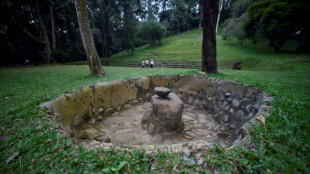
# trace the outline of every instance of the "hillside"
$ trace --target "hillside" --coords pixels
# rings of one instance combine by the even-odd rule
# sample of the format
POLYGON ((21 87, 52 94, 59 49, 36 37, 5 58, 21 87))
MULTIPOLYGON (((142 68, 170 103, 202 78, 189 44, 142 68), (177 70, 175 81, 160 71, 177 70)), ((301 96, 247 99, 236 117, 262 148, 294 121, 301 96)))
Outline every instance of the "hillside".
MULTIPOLYGON (((307 68, 304 63, 309 62, 306 55, 295 54, 291 53, 290 54, 286 53, 275 54, 273 48, 267 47, 267 40, 260 40, 258 44, 254 44, 249 40, 244 41, 243 47, 239 47, 236 40, 230 37, 227 41, 222 39, 220 34, 217 38, 217 53, 218 69, 230 69, 235 61, 240 60, 242 61, 242 68, 245 70, 269 71, 268 70, 277 71, 303 69, 307 68)), ((108 62, 113 66, 127 66, 129 62, 136 61, 140 62, 143 59, 148 58, 153 59, 155 62, 159 60, 180 60, 201 61, 201 48, 202 40, 199 36, 202 34, 202 30, 196 29, 174 36, 163 39, 161 43, 151 47, 145 45, 135 49, 134 55, 131 57, 129 52, 125 51, 113 55, 109 58, 104 58, 103 61, 108 62)), ((296 43, 288 42, 284 47, 285 52, 293 51, 296 47, 296 43)))

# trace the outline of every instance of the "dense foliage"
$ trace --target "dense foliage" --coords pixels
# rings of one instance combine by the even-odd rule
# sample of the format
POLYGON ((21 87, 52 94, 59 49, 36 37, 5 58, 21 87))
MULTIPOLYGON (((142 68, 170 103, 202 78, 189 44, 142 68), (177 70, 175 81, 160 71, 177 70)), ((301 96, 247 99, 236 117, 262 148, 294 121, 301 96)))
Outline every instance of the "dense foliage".
MULTIPOLYGON (((0 4, 0 34, 1 38, 0 43, 0 50, 7 58, 0 62, 1 65, 10 65, 25 64, 27 59, 32 64, 60 62, 66 62, 82 60, 86 59, 74 6, 74 0, 51 0, 47 1, 27 0, 3 0, 0 4)), ((160 40, 163 36, 162 34, 163 28, 157 25, 159 21, 166 27, 169 35, 176 34, 193 28, 198 27, 200 19, 199 0, 173 0, 157 1, 153 0, 143 1, 135 0, 131 1, 113 0, 87 0, 87 7, 93 34, 96 47, 100 57, 108 57, 113 54, 124 50, 128 50, 132 56, 136 47, 146 42, 150 43, 150 40, 160 40), (138 33, 139 26, 154 20, 154 26, 157 31, 161 31, 155 36, 158 38, 147 39, 138 33)))
POLYGON ((146 22, 142 24, 139 33, 139 35, 143 41, 147 43, 151 46, 154 44, 155 44, 156 41, 161 42, 161 41, 165 35, 166 31, 166 29, 164 26, 157 22, 149 21, 151 22, 146 22))
POLYGON ((270 45, 276 50, 274 51, 278 53, 283 46, 287 39, 299 39, 301 43, 300 44, 298 50, 305 52, 309 52, 310 48, 310 19, 306 16, 310 15, 310 1, 300 0, 295 1, 291 0, 262 0, 251 4, 247 12, 250 19, 245 23, 245 28, 247 33, 249 37, 255 36, 255 32, 262 31, 263 35, 270 40, 270 45))

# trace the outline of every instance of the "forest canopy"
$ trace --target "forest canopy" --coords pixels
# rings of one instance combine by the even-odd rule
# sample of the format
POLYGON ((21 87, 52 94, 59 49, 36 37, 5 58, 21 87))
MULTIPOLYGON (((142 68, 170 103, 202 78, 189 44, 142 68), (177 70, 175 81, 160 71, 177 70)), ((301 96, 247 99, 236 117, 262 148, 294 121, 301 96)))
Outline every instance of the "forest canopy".
MULTIPOLYGON (((85 52, 84 50, 74 4, 74 0, 48 0, 44 1, 34 0, 2 0, 0 6, 0 50, 3 58, 0 65, 11 65, 24 64, 27 59, 32 64, 60 62, 58 63, 86 60, 85 52)), ((147 44, 151 46, 159 43, 163 37, 173 35, 202 26, 202 0, 134 0, 130 1, 114 0, 87 0, 87 9, 96 48, 100 57, 107 57, 121 51, 127 50, 129 54, 134 54, 135 47, 147 44)), ((296 40, 299 45, 297 51, 302 52, 309 52, 310 31, 309 22, 310 3, 305 0, 224 0, 217 3, 223 3, 220 12, 219 24, 229 36, 237 37, 240 44, 246 37, 255 40, 262 37, 269 39, 270 46, 274 47, 276 52, 280 52, 283 45, 288 39, 296 40)))

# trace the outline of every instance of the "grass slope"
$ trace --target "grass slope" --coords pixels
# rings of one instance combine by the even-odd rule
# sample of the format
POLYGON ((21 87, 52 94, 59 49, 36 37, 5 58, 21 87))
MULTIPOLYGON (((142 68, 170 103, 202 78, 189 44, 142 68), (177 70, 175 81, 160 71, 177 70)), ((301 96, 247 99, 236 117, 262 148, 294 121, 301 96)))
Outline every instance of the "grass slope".
MULTIPOLYGON (((217 36, 217 57, 219 69, 230 69, 235 61, 240 60, 242 61, 243 69, 248 70, 260 70, 264 71, 268 70, 272 71, 285 70, 289 69, 294 70, 307 67, 303 63, 309 62, 308 56, 295 54, 275 54, 273 48, 266 47, 268 41, 264 40, 260 40, 256 45, 251 43, 251 41, 246 40, 242 47, 237 47, 238 43, 234 38, 224 41, 221 36, 217 36)), ((202 30, 195 29, 178 35, 166 38, 162 40, 161 44, 158 44, 152 47, 145 45, 136 49, 132 57, 129 52, 125 51, 121 52, 103 60, 113 61, 113 66, 126 66, 131 61, 141 61, 142 59, 149 58, 154 60, 156 65, 156 60, 186 60, 201 61, 201 51, 202 39, 197 37, 202 35, 202 30)), ((292 42, 288 42, 284 46, 283 50, 290 51, 294 50, 296 47, 296 43, 292 42)))
MULTIPOLYGON (((204 158, 207 163, 207 167, 203 168, 185 163, 179 154, 160 153, 154 157, 148 157, 142 151, 126 152, 119 152, 112 149, 108 151, 97 150, 88 152, 74 144, 68 139, 59 135, 55 129, 55 124, 58 130, 62 127, 55 123, 56 117, 39 111, 38 106, 41 102, 52 99, 60 95, 80 88, 87 84, 92 84, 97 82, 108 81, 160 74, 182 74, 193 75, 198 70, 178 69, 151 69, 116 67, 104 67, 109 76, 104 78, 90 77, 88 66, 59 65, 51 66, 4 68, 0 69, 0 149, 1 153, 0 160, 0 173, 92 173, 171 173, 210 173, 216 170, 225 173, 310 173, 310 167, 310 71, 310 56, 295 54, 274 54, 272 49, 264 47, 265 43, 254 45, 247 41, 242 48, 237 46, 237 42, 233 40, 223 41, 218 37, 218 54, 219 74, 210 76, 244 83, 261 88, 275 96, 275 100, 271 104, 274 109, 270 116, 266 120, 266 127, 258 126, 252 130, 253 139, 250 148, 239 147, 229 150, 224 148, 219 144, 214 147, 203 152, 204 158), (230 70, 232 63, 236 60, 241 60, 244 70, 240 71, 230 70)), ((196 36, 202 33, 198 30, 194 30, 186 33, 163 40, 162 45, 153 48, 143 47, 137 49, 135 54, 132 58, 123 52, 110 58, 124 62, 128 59, 138 60, 156 50, 159 59, 197 59, 196 55, 200 56, 200 41, 196 36)))

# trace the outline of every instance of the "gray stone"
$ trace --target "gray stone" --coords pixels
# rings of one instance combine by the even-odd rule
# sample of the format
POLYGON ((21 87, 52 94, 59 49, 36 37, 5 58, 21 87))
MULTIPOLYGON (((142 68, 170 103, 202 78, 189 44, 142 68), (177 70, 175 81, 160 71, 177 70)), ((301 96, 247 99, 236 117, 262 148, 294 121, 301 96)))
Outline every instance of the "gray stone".
POLYGON ((118 106, 117 109, 117 111, 120 111, 121 110, 121 106, 118 106))
POLYGON ((156 144, 160 143, 164 141, 164 138, 160 135, 156 134, 158 135, 153 136, 151 140, 152 142, 152 143, 156 144))
POLYGON ((240 102, 238 100, 234 99, 232 102, 232 106, 235 108, 238 108, 240 106, 240 102))
POLYGON ((221 126, 220 129, 220 131, 225 131, 227 129, 225 127, 221 126))
POLYGON ((131 103, 134 105, 138 104, 139 101, 137 100, 133 100, 131 103))
POLYGON ((78 132, 78 138, 83 139, 91 139, 97 135, 98 133, 98 131, 94 128, 87 128, 89 129, 85 129, 78 132))
POLYGON ((229 127, 231 129, 235 129, 237 127, 233 124, 230 124, 229 127))
POLYGON ((192 132, 187 132, 184 134, 187 139, 191 139, 197 136, 196 135, 196 134, 192 132))
POLYGON ((112 108, 108 108, 106 109, 104 114, 107 116, 107 115, 111 115, 114 111, 112 108))
POLYGON ((247 105, 246 108, 247 113, 250 113, 251 111, 252 105, 250 104, 251 105, 247 105))
POLYGON ((128 104, 126 104, 123 106, 125 109, 129 109, 132 108, 132 105, 128 104))
POLYGON ((259 103, 257 103, 253 106, 255 110, 256 113, 259 109, 259 103))
POLYGON ((224 115, 222 119, 224 123, 227 123, 229 119, 229 116, 228 115, 224 115))
POLYGON ((224 138, 230 137, 232 134, 229 132, 221 132, 217 134, 219 137, 224 138))
POLYGON ((102 121, 103 120, 103 116, 99 115, 96 120, 98 121, 102 121))
POLYGON ((103 112, 104 111, 104 107, 103 109, 102 107, 98 109, 98 112, 99 114, 103 112))
POLYGON ((194 100, 194 105, 196 106, 200 105, 200 103, 199 99, 195 99, 197 100, 194 100))
POLYGON ((233 114, 234 113, 234 109, 232 107, 229 111, 229 114, 233 114))
POLYGON ((189 158, 189 153, 184 152, 183 155, 183 160, 189 164, 190 165, 194 165, 195 164, 195 160, 193 158, 189 158))
POLYGON ((164 140, 163 144, 164 143, 165 144, 169 144, 167 145, 172 144, 172 141, 170 140, 164 140))
POLYGON ((174 130, 178 128, 181 120, 182 118, 182 114, 184 106, 183 103, 178 97, 175 93, 169 93, 167 97, 168 98, 159 97, 155 94, 152 98, 153 113, 152 118, 159 127, 162 128, 169 130, 174 130))
POLYGON ((111 141, 111 138, 106 135, 99 135, 93 138, 97 141, 108 143, 112 142, 111 141))
POLYGON ((200 157, 199 157, 197 161, 197 163, 199 166, 203 164, 204 162, 204 158, 200 157))
POLYGON ((115 130, 115 134, 126 134, 134 131, 132 130, 134 129, 121 129, 116 131, 115 130))
POLYGON ((243 98, 241 103, 246 103, 250 100, 248 98, 243 98))
POLYGON ((233 68, 231 69, 236 70, 241 70, 242 69, 241 66, 241 61, 237 61, 233 64, 233 68))
POLYGON ((196 152, 195 157, 198 158, 202 157, 202 154, 201 153, 197 153, 196 152))
POLYGON ((231 97, 229 97, 225 99, 229 102, 230 102, 234 99, 231 97))
POLYGON ((120 112, 116 112, 112 114, 113 117, 121 115, 118 113, 120 112))
POLYGON ((149 109, 147 109, 143 115, 141 123, 143 124, 147 124, 148 123, 151 116, 153 112, 153 109, 151 108, 149 109))
POLYGON ((151 94, 150 93, 146 93, 145 98, 146 100, 150 100, 151 98, 151 94))
POLYGON ((148 127, 148 129, 147 129, 149 134, 152 135, 156 134, 156 132, 157 128, 155 124, 151 123, 150 123, 148 127))
POLYGON ((75 116, 73 120, 73 123, 72 123, 75 128, 77 126, 80 125, 83 120, 82 116, 78 114, 78 115, 75 116))
POLYGON ((229 111, 230 107, 228 104, 224 109, 225 111, 229 111))
POLYGON ((188 100, 188 102, 190 105, 193 101, 193 97, 191 96, 189 96, 187 102, 188 100))
POLYGON ((220 101, 224 101, 225 97, 221 92, 218 96, 218 100, 220 101))
POLYGON ((245 91, 244 92, 244 97, 249 98, 250 96, 254 94, 255 91, 256 90, 250 87, 246 87, 245 91))
POLYGON ((170 89, 163 87, 155 87, 154 91, 157 95, 161 97, 165 97, 170 93, 170 89))
POLYGON ((208 129, 212 129, 215 125, 215 123, 211 122, 209 122, 205 124, 208 129))
POLYGON ((93 124, 91 125, 95 124, 96 120, 96 118, 95 120, 94 118, 90 120, 89 123, 89 124, 93 124))
POLYGON ((198 97, 198 93, 194 91, 191 91, 191 95, 196 97, 197 95, 198 97))
POLYGON ((241 110, 240 110, 236 112, 234 117, 236 121, 241 122, 244 120, 244 112, 241 110))
POLYGON ((231 97, 231 93, 225 93, 225 96, 226 98, 231 97))
POLYGON ((248 118, 253 118, 254 115, 252 111, 251 113, 248 114, 248 118))
POLYGON ((200 122, 206 120, 207 116, 204 114, 199 114, 197 115, 200 122))
POLYGON ((204 99, 205 100, 202 100, 201 104, 204 105, 208 104, 206 103, 208 102, 204 99))

